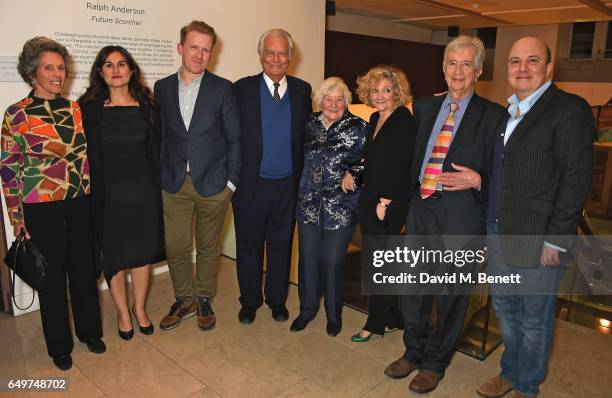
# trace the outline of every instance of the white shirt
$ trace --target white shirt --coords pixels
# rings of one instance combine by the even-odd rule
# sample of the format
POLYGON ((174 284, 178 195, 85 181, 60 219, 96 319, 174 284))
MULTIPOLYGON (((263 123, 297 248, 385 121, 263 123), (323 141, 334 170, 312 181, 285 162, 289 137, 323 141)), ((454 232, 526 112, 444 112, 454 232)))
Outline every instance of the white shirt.
MULTIPOLYGON (((288 85, 287 84, 287 80, 286 76, 282 76, 284 77, 279 81, 279 86, 278 91, 280 98, 284 98, 283 97, 287 90, 288 85)), ((264 72, 263 74, 264 80, 272 96, 274 95, 274 84, 273 80, 268 77, 264 72)))

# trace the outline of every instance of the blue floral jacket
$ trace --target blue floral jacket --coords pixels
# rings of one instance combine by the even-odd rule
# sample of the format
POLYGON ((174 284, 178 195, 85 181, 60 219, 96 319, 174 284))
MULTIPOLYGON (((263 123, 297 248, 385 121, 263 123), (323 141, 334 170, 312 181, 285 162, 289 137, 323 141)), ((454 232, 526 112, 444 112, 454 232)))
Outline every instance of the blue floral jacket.
POLYGON ((357 205, 360 189, 344 193, 341 188, 342 178, 347 170, 359 171, 363 153, 367 123, 347 110, 341 119, 335 122, 326 130, 321 119, 321 112, 313 113, 306 122, 304 140, 304 166, 299 185, 296 212, 296 218, 298 222, 313 225, 318 225, 322 222, 324 230, 334 230, 350 227, 357 223, 357 205))

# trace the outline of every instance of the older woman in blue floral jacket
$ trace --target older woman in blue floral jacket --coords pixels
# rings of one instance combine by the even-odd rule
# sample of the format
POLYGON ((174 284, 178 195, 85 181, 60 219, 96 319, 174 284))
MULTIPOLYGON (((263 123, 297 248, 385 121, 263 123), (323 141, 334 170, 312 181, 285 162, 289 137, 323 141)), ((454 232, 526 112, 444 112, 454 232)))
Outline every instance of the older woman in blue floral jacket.
POLYGON ((342 325, 341 312, 343 302, 345 278, 345 252, 352 237, 357 220, 357 206, 359 191, 356 187, 344 187, 341 182, 347 170, 359 171, 365 137, 366 122, 346 110, 351 101, 351 94, 345 83, 339 77, 330 77, 324 81, 314 95, 321 111, 313 113, 306 123, 304 139, 304 166, 299 185, 296 214, 299 237, 299 284, 300 314, 292 323, 290 331, 302 331, 315 316, 319 306, 320 294, 323 289, 327 319, 327 334, 333 337, 339 333, 342 325))

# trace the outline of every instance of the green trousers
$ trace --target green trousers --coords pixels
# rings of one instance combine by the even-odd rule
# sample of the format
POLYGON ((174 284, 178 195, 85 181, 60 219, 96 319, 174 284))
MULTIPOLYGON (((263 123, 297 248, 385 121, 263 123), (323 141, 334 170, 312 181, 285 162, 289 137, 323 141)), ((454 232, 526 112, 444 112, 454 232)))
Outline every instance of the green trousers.
POLYGON ((176 298, 184 300, 184 305, 190 305, 196 297, 211 298, 215 296, 221 246, 221 235, 232 191, 226 186, 220 193, 206 197, 201 196, 196 190, 188 174, 179 192, 172 194, 162 191, 165 228, 165 235, 166 255, 176 298), (194 231, 196 255, 195 278, 192 261, 194 231))

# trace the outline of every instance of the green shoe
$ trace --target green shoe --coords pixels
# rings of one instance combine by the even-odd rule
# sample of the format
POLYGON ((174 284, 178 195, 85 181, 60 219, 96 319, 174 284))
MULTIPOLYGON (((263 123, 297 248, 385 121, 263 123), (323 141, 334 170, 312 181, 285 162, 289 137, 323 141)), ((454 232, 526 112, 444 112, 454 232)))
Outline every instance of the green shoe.
POLYGON ((355 342, 362 343, 368 342, 371 338, 373 334, 374 333, 370 333, 370 335, 366 337, 362 337, 361 334, 361 332, 359 332, 351 337, 351 341, 355 342))

